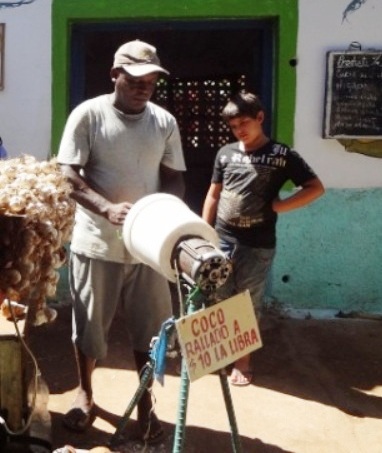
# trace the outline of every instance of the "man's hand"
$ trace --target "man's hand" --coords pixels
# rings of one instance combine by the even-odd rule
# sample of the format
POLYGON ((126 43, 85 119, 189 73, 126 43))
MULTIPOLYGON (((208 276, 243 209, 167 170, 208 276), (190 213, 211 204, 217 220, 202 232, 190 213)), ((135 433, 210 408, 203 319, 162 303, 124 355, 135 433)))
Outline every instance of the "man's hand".
POLYGON ((124 203, 114 204, 110 204, 107 209, 106 212, 106 218, 113 224, 118 225, 122 225, 124 222, 126 216, 130 210, 132 206, 132 204, 128 202, 122 202, 124 203))
POLYGON ((71 195, 73 199, 87 209, 105 218, 114 225, 122 225, 126 216, 133 205, 129 202, 113 203, 106 199, 90 187, 80 174, 81 166, 61 164, 62 171, 74 188, 71 195))

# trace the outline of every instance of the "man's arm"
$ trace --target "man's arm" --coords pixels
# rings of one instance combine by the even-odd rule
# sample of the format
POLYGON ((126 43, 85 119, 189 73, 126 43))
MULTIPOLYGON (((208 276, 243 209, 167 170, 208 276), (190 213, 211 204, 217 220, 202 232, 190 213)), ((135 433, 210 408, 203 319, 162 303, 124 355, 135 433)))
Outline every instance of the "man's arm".
POLYGON ((204 203, 202 213, 202 217, 205 221, 211 225, 213 225, 215 221, 216 217, 218 203, 220 198, 220 194, 222 189, 222 183, 212 183, 207 193, 204 203))
POLYGON ((63 173, 72 185, 73 189, 71 196, 75 201, 87 209, 105 218, 115 225, 119 225, 123 224, 125 218, 131 207, 131 203, 126 202, 114 204, 109 201, 93 190, 85 181, 80 174, 81 167, 76 165, 71 165, 61 164, 61 168, 63 173))
POLYGON ((185 193, 185 184, 183 174, 182 172, 172 169, 161 164, 160 169, 160 178, 161 184, 160 191, 163 192, 172 194, 177 196, 183 200, 185 193))
POLYGON ((287 198, 283 199, 278 198, 273 201, 272 206, 273 210, 277 213, 284 213, 296 209, 300 208, 309 204, 324 194, 325 190, 323 185, 319 178, 316 177, 309 180, 302 185, 301 189, 297 191, 291 196, 287 198))

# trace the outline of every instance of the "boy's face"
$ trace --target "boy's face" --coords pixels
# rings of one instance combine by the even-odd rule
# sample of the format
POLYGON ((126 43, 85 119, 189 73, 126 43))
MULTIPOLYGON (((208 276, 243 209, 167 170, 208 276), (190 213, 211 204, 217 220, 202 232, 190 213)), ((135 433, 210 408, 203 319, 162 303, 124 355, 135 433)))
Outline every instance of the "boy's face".
POLYGON ((253 149, 264 136, 262 124, 264 119, 264 114, 260 111, 256 118, 248 116, 240 116, 229 120, 228 123, 230 127, 232 132, 238 141, 242 142, 245 149, 253 149))

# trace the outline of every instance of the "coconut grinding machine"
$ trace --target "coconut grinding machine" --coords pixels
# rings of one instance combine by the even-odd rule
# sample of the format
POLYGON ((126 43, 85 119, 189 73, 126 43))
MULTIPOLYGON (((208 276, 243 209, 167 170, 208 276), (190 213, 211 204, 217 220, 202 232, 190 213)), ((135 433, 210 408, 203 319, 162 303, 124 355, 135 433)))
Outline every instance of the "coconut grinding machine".
MULTIPOLYGON (((125 221, 123 228, 123 238, 126 248, 137 261, 146 264, 177 285, 180 302, 180 316, 188 315, 218 303, 216 290, 225 283, 231 271, 231 264, 222 251, 218 250, 218 238, 214 229, 186 206, 179 198, 168 194, 158 193, 144 197, 134 204, 125 221)), ((121 441, 121 435, 135 407, 155 376, 159 381, 164 372, 164 364, 170 338, 174 337, 174 318, 164 322, 158 336, 154 338, 151 346, 150 359, 140 377, 140 384, 119 423, 109 443, 112 448, 121 441)), ((181 386, 178 407, 178 413, 172 453, 179 453, 183 451, 185 436, 186 414, 189 386, 190 382, 184 357, 182 357, 181 378, 181 386)), ((233 452, 242 453, 225 367, 218 372, 230 424, 233 452)))

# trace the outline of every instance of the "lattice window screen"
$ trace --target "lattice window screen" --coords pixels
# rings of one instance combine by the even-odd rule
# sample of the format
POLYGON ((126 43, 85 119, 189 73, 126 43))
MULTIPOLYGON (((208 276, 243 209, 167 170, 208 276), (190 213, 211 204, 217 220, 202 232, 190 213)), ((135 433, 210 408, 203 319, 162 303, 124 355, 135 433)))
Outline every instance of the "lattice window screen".
POLYGON ((233 93, 245 87, 245 75, 231 77, 223 77, 215 79, 185 79, 161 80, 158 85, 155 96, 155 102, 164 107, 174 114, 178 122, 185 150, 192 151, 193 149, 216 150, 233 139, 228 128, 221 118, 221 112, 233 93))

